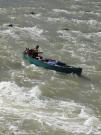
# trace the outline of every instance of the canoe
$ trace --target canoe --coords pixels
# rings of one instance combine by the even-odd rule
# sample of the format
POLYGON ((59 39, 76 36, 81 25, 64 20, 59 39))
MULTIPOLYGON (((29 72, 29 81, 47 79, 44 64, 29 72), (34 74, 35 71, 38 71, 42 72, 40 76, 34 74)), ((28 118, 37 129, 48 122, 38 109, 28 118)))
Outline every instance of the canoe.
POLYGON ((47 69, 54 70, 58 72, 60 72, 68 74, 72 73, 77 75, 80 76, 81 76, 82 70, 82 68, 78 67, 71 66, 67 65, 64 63, 58 61, 57 63, 53 65, 48 63, 49 62, 42 61, 44 60, 39 60, 35 58, 33 58, 33 57, 28 55, 28 54, 23 53, 23 58, 29 62, 30 64, 34 64, 34 65, 42 67, 47 69))

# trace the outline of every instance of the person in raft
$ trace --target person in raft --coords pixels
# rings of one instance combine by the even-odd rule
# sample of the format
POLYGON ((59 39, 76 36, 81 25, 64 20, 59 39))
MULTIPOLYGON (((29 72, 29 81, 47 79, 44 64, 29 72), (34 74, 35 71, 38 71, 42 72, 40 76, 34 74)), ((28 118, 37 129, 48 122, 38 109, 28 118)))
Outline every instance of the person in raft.
POLYGON ((44 52, 40 52, 39 49, 39 45, 36 45, 36 47, 32 49, 32 56, 33 58, 42 59, 43 57, 39 54, 44 52))
POLYGON ((39 52, 39 45, 36 45, 36 47, 32 49, 26 48, 27 49, 23 52, 26 54, 27 54, 32 57, 38 59, 42 59, 43 57, 39 54, 44 52, 39 52))

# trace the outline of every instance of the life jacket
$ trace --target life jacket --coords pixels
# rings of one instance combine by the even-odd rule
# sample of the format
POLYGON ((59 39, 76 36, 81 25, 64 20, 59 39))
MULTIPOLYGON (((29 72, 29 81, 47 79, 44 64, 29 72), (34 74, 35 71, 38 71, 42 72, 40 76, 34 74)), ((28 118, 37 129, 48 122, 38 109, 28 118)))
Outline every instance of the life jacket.
POLYGON ((34 49, 29 49, 31 50, 27 50, 29 51, 27 52, 29 56, 32 56, 33 50, 34 49))

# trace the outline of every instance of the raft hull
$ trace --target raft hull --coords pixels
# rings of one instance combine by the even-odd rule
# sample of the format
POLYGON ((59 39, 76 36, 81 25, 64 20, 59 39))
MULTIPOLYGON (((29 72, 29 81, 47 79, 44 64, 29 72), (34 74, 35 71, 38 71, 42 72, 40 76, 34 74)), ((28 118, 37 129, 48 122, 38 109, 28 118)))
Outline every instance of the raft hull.
POLYGON ((28 54, 23 54, 24 59, 25 59, 30 63, 35 65, 41 67, 52 70, 56 70, 55 71, 64 73, 69 74, 71 73, 76 74, 79 76, 80 76, 82 72, 82 68, 76 67, 65 65, 66 66, 52 65, 48 64, 48 63, 41 60, 40 60, 33 58, 32 57, 27 55, 28 54))

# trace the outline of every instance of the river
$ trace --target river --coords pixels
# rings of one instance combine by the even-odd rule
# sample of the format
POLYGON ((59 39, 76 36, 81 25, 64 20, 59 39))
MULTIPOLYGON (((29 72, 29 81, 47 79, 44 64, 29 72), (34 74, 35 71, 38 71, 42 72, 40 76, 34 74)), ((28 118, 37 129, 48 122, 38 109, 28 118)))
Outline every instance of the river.
POLYGON ((101 0, 27 0, 0 0, 0 135, 70 135, 101 135, 101 45, 101 0), (40 50, 44 52, 43 56, 62 61, 70 65, 83 68, 82 77, 74 76, 71 74, 64 74, 49 70, 44 69, 40 67, 30 64, 24 60, 22 56, 22 52, 27 48, 34 48, 37 44, 40 46, 40 50))

